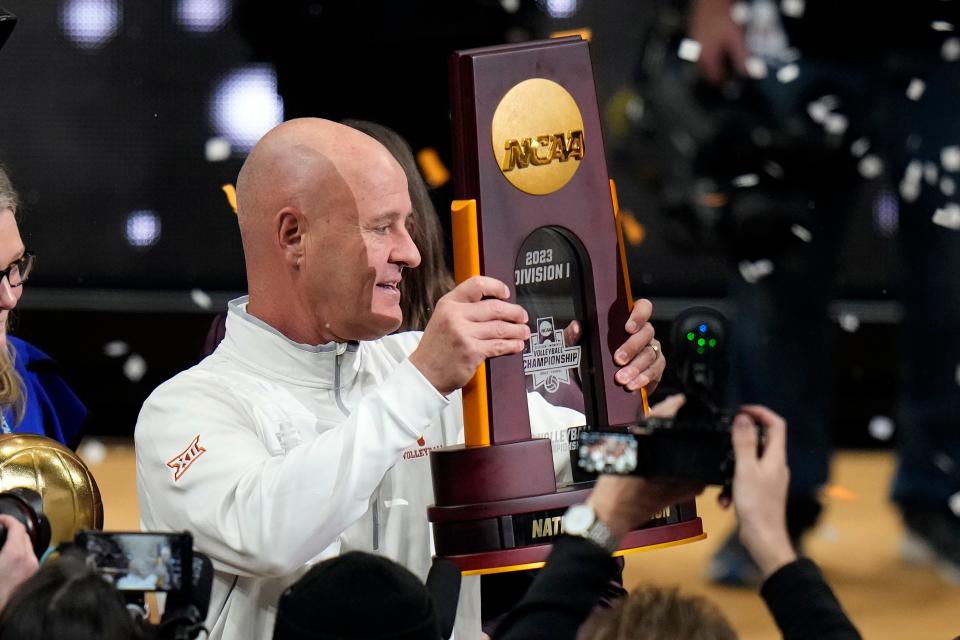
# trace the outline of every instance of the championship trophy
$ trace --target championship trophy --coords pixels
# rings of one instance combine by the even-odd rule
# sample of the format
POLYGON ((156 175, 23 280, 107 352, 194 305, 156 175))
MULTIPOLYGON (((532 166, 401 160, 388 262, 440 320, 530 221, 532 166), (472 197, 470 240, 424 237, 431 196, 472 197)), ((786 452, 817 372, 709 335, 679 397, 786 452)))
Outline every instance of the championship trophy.
MULTIPOLYGON (((511 299, 527 310, 532 334, 524 353, 488 359, 463 391, 465 445, 435 450, 430 455, 435 501, 428 511, 438 555, 454 560, 464 574, 495 573, 541 567, 561 530, 560 518, 568 506, 585 501, 592 486, 590 480, 557 487, 553 462, 554 446, 565 443, 531 437, 527 394, 538 394, 549 403, 582 412, 584 425, 570 430, 565 445, 571 456, 577 447, 579 429, 615 429, 635 423, 646 412, 645 392, 629 392, 615 383, 614 351, 628 338, 624 326, 633 303, 617 216, 616 192, 607 172, 588 43, 576 37, 462 51, 451 57, 451 94, 456 198, 452 205, 456 281, 483 273, 511 285, 511 299)), ((622 540, 620 553, 700 540, 705 536, 694 502, 672 506, 622 540)))

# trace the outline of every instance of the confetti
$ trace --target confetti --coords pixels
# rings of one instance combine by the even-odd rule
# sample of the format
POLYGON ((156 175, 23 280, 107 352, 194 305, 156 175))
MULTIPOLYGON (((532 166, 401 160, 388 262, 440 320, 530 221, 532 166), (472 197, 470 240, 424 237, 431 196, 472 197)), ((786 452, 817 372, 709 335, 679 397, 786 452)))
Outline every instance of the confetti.
POLYGON ((883 172, 883 162, 875 155, 871 154, 863 157, 860 162, 858 168, 861 175, 867 179, 872 179, 877 177, 883 172))
POLYGON ((123 341, 116 340, 106 343, 104 346, 103 351, 106 356, 113 358, 118 358, 126 355, 129 351, 129 345, 123 341))
POLYGON ((895 425, 893 421, 890 417, 882 415, 876 415, 871 418, 868 425, 868 433, 876 440, 885 442, 891 439, 895 431, 895 425))
POLYGON ((626 104, 624 111, 627 118, 634 123, 639 122, 643 118, 645 111, 644 100, 639 96, 635 95, 631 95, 626 104))
POLYGON ((678 56, 682 59, 691 62, 696 62, 700 56, 701 50, 701 44, 693 39, 686 38, 681 41, 678 50, 678 56))
POLYGON ((697 152, 697 146, 696 142, 688 132, 681 130, 676 130, 671 133, 670 138, 671 141, 677 150, 684 156, 692 157, 697 152))
POLYGON ((731 7, 731 18, 737 25, 743 25, 750 21, 751 17, 751 10, 749 5, 745 2, 735 2, 731 7))
POLYGON ((914 77, 910 82, 906 91, 906 95, 910 100, 917 101, 921 98, 925 90, 926 86, 925 82, 922 80, 914 77))
POLYGON ((953 32, 954 28, 953 24, 945 21, 941 21, 933 21, 931 24, 932 29, 939 32, 953 32))
POLYGON ((949 498, 948 505, 951 511, 960 518, 960 492, 954 494, 949 498))
POLYGON ((933 459, 934 465, 944 473, 950 475, 954 473, 956 469, 956 464, 952 458, 943 452, 938 452, 933 459))
POLYGON ((762 59, 755 57, 748 57, 745 62, 745 65, 748 76, 755 79, 762 79, 766 78, 768 72, 766 63, 762 59))
POLYGON ((957 384, 960 385, 960 364, 958 364, 955 375, 955 379, 957 384))
POLYGON ((835 95, 825 95, 812 102, 807 105, 807 111, 811 118, 815 122, 823 124, 832 111, 838 106, 839 102, 835 95))
POLYGON ((135 383, 140 381, 144 376, 147 370, 147 364, 144 358, 138 354, 135 353, 130 355, 124 363, 123 368, 123 373, 128 380, 135 383))
POLYGON ((812 242, 813 234, 806 228, 801 225, 797 224, 793 224, 790 229, 791 233, 798 238, 804 242, 808 243, 812 242))
POLYGON ((212 300, 208 294, 200 289, 193 289, 190 293, 192 301, 199 307, 206 310, 211 308, 212 304, 212 300))
POLYGON ((840 114, 829 114, 824 123, 825 130, 832 135, 842 135, 847 129, 849 123, 847 117, 840 114))
POLYGON ((754 262, 746 261, 741 261, 738 266, 741 275, 746 282, 753 284, 772 273, 774 269, 773 264, 769 259, 762 259, 754 262))
POLYGON ((801 18, 805 11, 805 4, 804 0, 782 0, 781 6, 781 10, 784 15, 791 18, 801 18))
POLYGON ((818 537, 827 543, 834 544, 838 542, 840 538, 839 531, 836 527, 829 525, 824 525, 818 529, 818 537))
POLYGON ((937 184, 938 174, 938 168, 936 164, 932 162, 925 162, 923 165, 923 174, 924 178, 928 184, 933 185, 937 184))
POLYGON ((951 146, 941 149, 941 164, 946 171, 953 172, 960 170, 960 147, 956 146, 951 146))
POLYGON ((218 162, 226 160, 231 156, 232 148, 228 140, 220 137, 214 137, 207 140, 205 146, 205 154, 207 162, 218 162))
POLYGON ((504 11, 511 14, 516 13, 519 9, 520 4, 520 0, 500 0, 500 4, 504 11))
POLYGON ((941 57, 948 62, 952 62, 960 59, 960 39, 956 38, 947 38, 944 42, 941 48, 941 57))
POLYGON ((870 147, 870 141, 866 138, 859 138, 852 143, 850 149, 853 156, 857 157, 861 157, 868 151, 870 147))
POLYGON ((84 439, 77 451, 77 453, 86 464, 91 466, 101 464, 106 458, 108 451, 107 447, 99 439, 93 438, 84 438, 84 439))
POLYGON ((789 64, 778 69, 776 76, 778 81, 785 84, 796 80, 799 76, 799 67, 795 64, 789 64))
POLYGON ((401 506, 408 506, 409 502, 402 498, 396 498, 394 499, 385 500, 384 503, 385 508, 391 508, 401 506))
POLYGON ((755 187, 759 182, 759 176, 754 173, 737 176, 732 181, 732 183, 735 187, 744 188, 755 187))
POLYGON ((920 183, 923 173, 923 164, 918 160, 912 160, 907 167, 900 185, 900 196, 907 202, 915 202, 919 196, 921 187, 920 183))
POLYGON ((954 230, 960 230, 960 205, 953 203, 949 203, 943 208, 937 209, 932 218, 933 223, 946 228, 954 230))
POLYGON ((849 313, 842 313, 838 318, 839 325, 845 332, 852 333, 856 332, 860 326, 860 320, 855 314, 849 313))
POLYGON ((767 174, 776 179, 782 179, 784 176, 784 172, 783 167, 779 164, 775 162, 771 161, 767 161, 764 165, 764 170, 767 174))
POLYGON ((850 501, 856 500, 858 496, 856 493, 840 485, 831 484, 824 487, 824 496, 835 499, 850 501))
POLYGON ((956 191, 956 184, 953 178, 947 177, 943 177, 940 181, 940 190, 944 195, 949 197, 954 195, 956 191))

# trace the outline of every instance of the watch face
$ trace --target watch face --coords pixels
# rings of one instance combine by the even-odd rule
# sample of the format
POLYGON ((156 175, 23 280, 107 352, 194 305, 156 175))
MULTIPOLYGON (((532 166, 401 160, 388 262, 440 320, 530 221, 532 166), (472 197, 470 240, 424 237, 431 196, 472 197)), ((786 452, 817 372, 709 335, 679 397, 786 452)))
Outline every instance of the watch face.
POLYGON ((584 504, 579 504, 570 508, 563 519, 563 525, 566 533, 577 534, 585 533, 593 522, 595 518, 595 516, 592 508, 584 504))

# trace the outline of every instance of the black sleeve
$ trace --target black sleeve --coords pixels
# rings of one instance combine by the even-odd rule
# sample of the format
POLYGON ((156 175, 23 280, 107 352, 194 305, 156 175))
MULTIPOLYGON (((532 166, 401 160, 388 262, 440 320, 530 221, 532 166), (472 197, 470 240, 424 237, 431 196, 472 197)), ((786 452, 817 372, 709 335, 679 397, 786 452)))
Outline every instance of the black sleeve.
POLYGON ((824 579, 816 564, 804 558, 785 565, 769 577, 762 586, 760 592, 782 633, 784 640, 803 640, 814 639, 837 640, 860 639, 860 635, 847 616, 833 592, 824 579))
POLYGON ((504 618, 492 636, 497 640, 534 640, 540 638, 552 640, 574 639, 578 628, 588 616, 618 572, 618 564, 607 552, 586 539, 563 536, 557 540, 545 566, 539 573, 524 597, 504 618))

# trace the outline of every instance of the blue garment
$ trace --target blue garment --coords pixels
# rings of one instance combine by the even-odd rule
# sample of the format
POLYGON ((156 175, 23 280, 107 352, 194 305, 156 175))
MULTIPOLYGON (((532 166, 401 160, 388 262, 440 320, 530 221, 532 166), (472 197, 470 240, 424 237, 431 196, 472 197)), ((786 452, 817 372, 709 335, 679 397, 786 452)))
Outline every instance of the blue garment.
POLYGON ((3 413, 4 422, 11 427, 14 433, 42 435, 56 440, 74 450, 79 444, 88 413, 86 408, 60 375, 59 366, 46 354, 29 343, 8 335, 7 340, 15 352, 15 369, 23 380, 26 399, 24 417, 20 423, 15 423, 15 416, 11 408, 6 408, 3 413))

